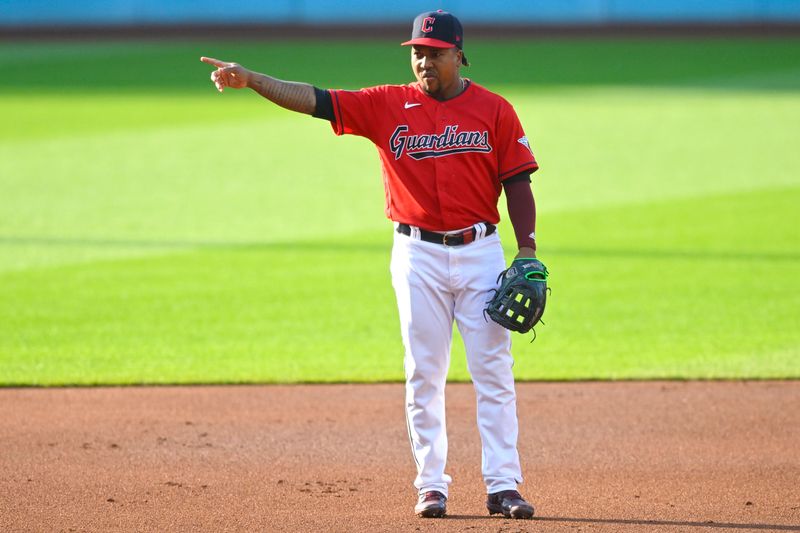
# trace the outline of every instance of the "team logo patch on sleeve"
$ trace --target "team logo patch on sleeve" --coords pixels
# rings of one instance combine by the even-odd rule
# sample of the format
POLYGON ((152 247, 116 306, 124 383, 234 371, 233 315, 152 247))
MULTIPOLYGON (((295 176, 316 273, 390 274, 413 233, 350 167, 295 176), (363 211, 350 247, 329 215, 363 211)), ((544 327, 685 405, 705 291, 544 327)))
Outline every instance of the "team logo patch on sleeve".
POLYGON ((528 141, 527 136, 524 136, 520 138, 516 141, 518 142, 527 148, 532 154, 532 150, 530 146, 528 141))
POLYGON ((397 161, 405 152, 409 157, 418 160, 433 157, 439 157, 468 152, 479 152, 488 153, 492 151, 492 147, 488 142, 488 131, 458 131, 458 125, 449 125, 445 127, 444 132, 437 134, 431 134, 411 135, 407 134, 409 127, 405 125, 398 125, 391 136, 389 143, 397 161))

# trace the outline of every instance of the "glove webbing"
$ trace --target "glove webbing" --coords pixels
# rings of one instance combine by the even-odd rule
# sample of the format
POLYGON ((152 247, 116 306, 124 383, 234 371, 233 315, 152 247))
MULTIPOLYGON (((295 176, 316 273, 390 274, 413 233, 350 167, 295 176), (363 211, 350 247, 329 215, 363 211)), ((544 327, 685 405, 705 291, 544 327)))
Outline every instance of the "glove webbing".
POLYGON ((523 313, 530 308, 532 299, 529 295, 523 293, 512 287, 510 287, 506 292, 502 299, 502 307, 498 310, 512 321, 522 325, 526 317, 523 313))

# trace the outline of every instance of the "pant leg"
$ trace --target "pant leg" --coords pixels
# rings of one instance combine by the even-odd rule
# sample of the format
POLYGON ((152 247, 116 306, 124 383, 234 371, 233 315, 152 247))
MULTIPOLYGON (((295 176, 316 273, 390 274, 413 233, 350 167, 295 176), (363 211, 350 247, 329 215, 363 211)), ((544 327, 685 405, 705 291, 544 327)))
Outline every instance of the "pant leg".
POLYGON ((497 287, 497 276, 506 267, 499 239, 495 234, 461 249, 456 264, 459 290, 456 294, 455 319, 465 344, 468 366, 476 392, 478 425, 482 443, 482 473, 489 493, 516 488, 523 481, 517 447, 518 427, 510 333, 483 315, 483 310, 492 294, 491 290, 497 287))
POLYGON ((451 478, 444 472, 448 452, 445 413, 445 387, 450 358, 454 300, 452 293, 447 289, 448 267, 448 253, 443 247, 412 239, 396 232, 392 254, 391 271, 398 306, 402 338, 405 350, 404 362, 406 381, 406 413, 409 436, 418 472, 414 484, 420 493, 436 490, 447 496, 451 478))

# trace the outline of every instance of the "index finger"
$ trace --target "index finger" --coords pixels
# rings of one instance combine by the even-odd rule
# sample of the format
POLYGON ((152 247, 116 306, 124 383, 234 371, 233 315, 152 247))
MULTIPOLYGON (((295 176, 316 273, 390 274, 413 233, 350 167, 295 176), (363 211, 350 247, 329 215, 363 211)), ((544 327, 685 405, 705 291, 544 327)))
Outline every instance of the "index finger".
POLYGON ((205 63, 210 64, 219 68, 224 68, 230 65, 228 63, 212 58, 203 56, 199 60, 205 63))

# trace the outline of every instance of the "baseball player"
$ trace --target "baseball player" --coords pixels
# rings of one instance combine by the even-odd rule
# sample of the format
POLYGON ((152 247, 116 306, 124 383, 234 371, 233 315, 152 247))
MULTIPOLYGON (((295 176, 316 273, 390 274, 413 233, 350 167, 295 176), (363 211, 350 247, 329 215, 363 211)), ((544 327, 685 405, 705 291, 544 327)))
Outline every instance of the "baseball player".
POLYGON ((454 320, 465 343, 468 367, 477 396, 477 421, 482 443, 482 472, 488 495, 486 505, 490 513, 515 518, 532 518, 535 509, 516 491, 523 478, 517 449, 518 427, 510 332, 484 317, 483 312, 505 264, 496 226, 500 219, 497 206, 501 191, 505 192, 509 214, 519 248, 518 257, 535 258, 535 207, 529 177, 538 167, 525 134, 510 103, 459 73, 468 63, 463 51, 463 30, 458 18, 442 10, 420 14, 413 22, 412 39, 401 44, 410 47, 412 71, 417 81, 406 85, 383 85, 355 91, 320 89, 304 83, 282 81, 232 63, 204 57, 200 60, 217 68, 210 76, 218 90, 248 87, 282 107, 329 121, 336 135, 350 134, 366 137, 374 143, 380 155, 385 193, 385 212, 395 228, 390 270, 398 307, 405 358, 407 426, 418 474, 414 482, 419 497, 414 511, 421 517, 444 517, 451 478, 445 471, 448 448, 445 421, 445 387, 450 358, 452 327, 454 320))

